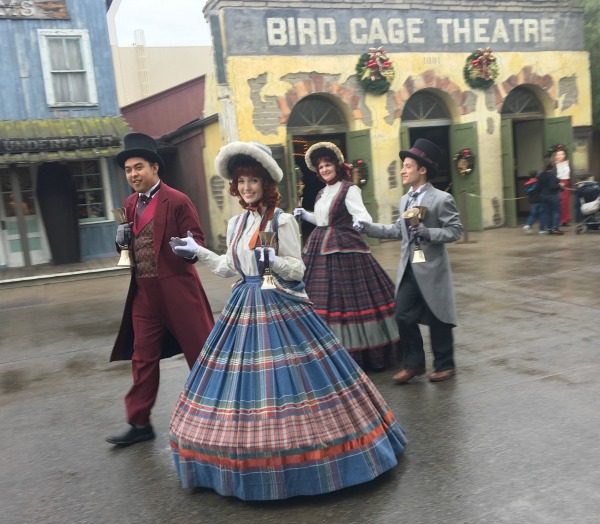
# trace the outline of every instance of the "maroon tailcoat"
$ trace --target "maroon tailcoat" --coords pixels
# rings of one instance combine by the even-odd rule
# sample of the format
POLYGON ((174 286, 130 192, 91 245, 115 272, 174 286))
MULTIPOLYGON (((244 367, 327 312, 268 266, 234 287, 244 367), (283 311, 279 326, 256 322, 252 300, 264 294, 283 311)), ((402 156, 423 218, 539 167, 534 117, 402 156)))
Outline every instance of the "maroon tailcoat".
MULTIPOLYGON (((205 339, 214 325, 214 320, 209 303, 194 265, 195 260, 190 261, 178 256, 173 253, 169 243, 171 237, 186 237, 188 230, 192 232, 195 240, 199 245, 204 246, 204 237, 196 210, 188 197, 182 193, 168 186, 161 181, 160 189, 154 198, 158 199, 154 213, 153 234, 154 256, 160 288, 160 295, 152 298, 163 301, 167 304, 172 301, 187 301, 186 314, 179 317, 179 322, 189 326, 203 327, 200 331, 205 339)), ((111 361, 132 359, 134 334, 132 319, 133 300, 136 292, 136 278, 133 270, 121 325, 110 359, 111 361)), ((161 357, 166 358, 181 353, 181 347, 172 335, 166 337, 161 357)), ((134 222, 139 194, 135 193, 126 198, 125 205, 127 221, 134 222)), ((198 338, 198 329, 185 330, 193 337, 198 338)), ((205 340, 194 340, 200 352, 205 340)))

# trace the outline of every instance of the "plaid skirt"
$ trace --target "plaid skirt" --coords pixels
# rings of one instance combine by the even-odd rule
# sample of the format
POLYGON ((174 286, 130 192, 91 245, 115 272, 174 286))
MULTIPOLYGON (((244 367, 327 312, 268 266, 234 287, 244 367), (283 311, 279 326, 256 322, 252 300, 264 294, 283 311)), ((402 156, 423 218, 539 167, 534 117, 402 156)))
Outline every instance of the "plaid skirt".
MULTIPOLYGON (((319 252, 321 242, 315 241, 310 243, 303 257, 306 268, 304 279, 307 293, 316 310, 358 364, 364 369, 380 369, 396 364, 400 347, 398 328, 395 319, 395 307, 394 284, 388 275, 371 253, 339 252, 323 255, 319 252)), ((312 235, 319 234, 319 230, 314 230, 312 235)))
POLYGON ((373 384, 351 358, 306 299, 291 296, 278 290, 261 290, 259 277, 249 277, 235 288, 193 368, 173 413, 170 426, 170 443, 177 471, 184 488, 208 487, 221 494, 247 500, 268 500, 324 493, 369 481, 396 465, 406 443, 405 435, 385 402, 373 384))

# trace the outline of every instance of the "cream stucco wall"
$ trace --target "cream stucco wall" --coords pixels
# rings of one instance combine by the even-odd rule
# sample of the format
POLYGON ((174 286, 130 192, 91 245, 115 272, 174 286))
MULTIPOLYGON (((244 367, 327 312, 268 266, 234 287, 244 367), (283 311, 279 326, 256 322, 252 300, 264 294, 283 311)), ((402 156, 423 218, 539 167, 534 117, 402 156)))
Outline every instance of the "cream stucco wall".
POLYGON ((382 223, 391 220, 391 210, 405 189, 401 187, 390 190, 386 181, 389 166, 395 164, 399 173, 400 126, 402 109, 409 96, 420 89, 428 89, 441 94, 446 102, 454 124, 476 122, 478 131, 477 157, 480 179, 483 227, 492 227, 494 210, 489 203, 493 198, 503 200, 501 125, 501 103, 512 87, 534 81, 547 117, 571 116, 573 127, 591 125, 591 100, 588 52, 521 52, 517 53, 495 53, 501 70, 495 87, 485 91, 472 89, 465 83, 462 72, 465 61, 465 53, 387 53, 394 65, 395 75, 390 91, 382 96, 365 94, 354 79, 357 56, 331 56, 309 57, 285 56, 229 57, 227 61, 228 82, 227 93, 235 107, 234 121, 241 140, 254 140, 269 144, 286 144, 286 119, 291 110, 290 99, 295 103, 308 95, 326 92, 335 95, 349 117, 348 123, 349 131, 370 128, 372 153, 372 175, 375 179, 375 195, 382 223), (280 124, 266 132, 261 123, 267 108, 278 107, 280 124), (316 75, 329 80, 326 90, 320 91, 299 78, 308 79, 316 75), (260 77, 264 82, 256 97, 256 81, 260 77), (566 78, 571 88, 560 87, 566 78))

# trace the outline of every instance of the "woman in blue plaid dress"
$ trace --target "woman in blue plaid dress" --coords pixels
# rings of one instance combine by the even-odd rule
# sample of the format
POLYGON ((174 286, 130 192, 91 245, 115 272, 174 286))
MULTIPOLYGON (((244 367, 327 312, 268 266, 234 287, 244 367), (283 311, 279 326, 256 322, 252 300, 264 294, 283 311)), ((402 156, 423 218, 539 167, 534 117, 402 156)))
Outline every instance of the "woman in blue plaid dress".
POLYGON ((191 372, 173 413, 170 428, 170 442, 177 471, 184 488, 209 487, 224 495, 235 496, 245 500, 266 500, 324 493, 369 481, 395 466, 406 443, 404 433, 380 394, 315 311, 306 295, 302 281, 304 266, 301 257, 298 225, 292 216, 277 208, 279 197, 276 185, 283 175, 267 148, 261 144, 234 142, 222 148, 216 159, 217 173, 230 182, 230 193, 238 198, 245 211, 229 221, 227 236, 227 254, 219 255, 197 245, 191 237, 170 239, 173 252, 184 257, 197 256, 220 276, 241 276, 191 372), (274 271, 275 289, 261 288, 265 257, 274 271), (275 232, 275 246, 262 248, 258 231, 275 232))
POLYGON ((306 153, 305 160, 309 169, 316 172, 327 185, 317 196, 314 214, 297 207, 293 214, 317 226, 306 241, 303 256, 306 267, 305 279, 307 292, 317 312, 325 321, 354 359, 364 369, 381 369, 396 364, 399 345, 399 336, 395 316, 394 283, 372 255, 368 245, 353 227, 353 221, 358 219, 373 222, 362 200, 360 189, 349 181, 350 175, 349 169, 339 148, 331 142, 319 142, 310 147, 306 153))

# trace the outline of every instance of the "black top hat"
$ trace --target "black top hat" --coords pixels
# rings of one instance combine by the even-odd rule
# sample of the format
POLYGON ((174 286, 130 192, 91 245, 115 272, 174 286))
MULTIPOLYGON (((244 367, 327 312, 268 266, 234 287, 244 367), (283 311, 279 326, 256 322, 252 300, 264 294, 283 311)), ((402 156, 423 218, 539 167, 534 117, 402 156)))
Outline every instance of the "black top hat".
POLYGON ((157 146, 155 140, 151 137, 145 134, 139 133, 129 133, 124 138, 124 150, 117 154, 116 159, 119 166, 123 168, 126 160, 133 157, 141 157, 146 159, 152 163, 157 163, 159 166, 159 173, 165 171, 165 165, 163 159, 157 152, 157 146))
POLYGON ((402 160, 408 157, 412 158, 427 168, 427 177, 428 179, 437 174, 440 168, 442 157, 442 151, 437 145, 427 139, 419 138, 409 150, 401 150, 399 155, 402 160))

